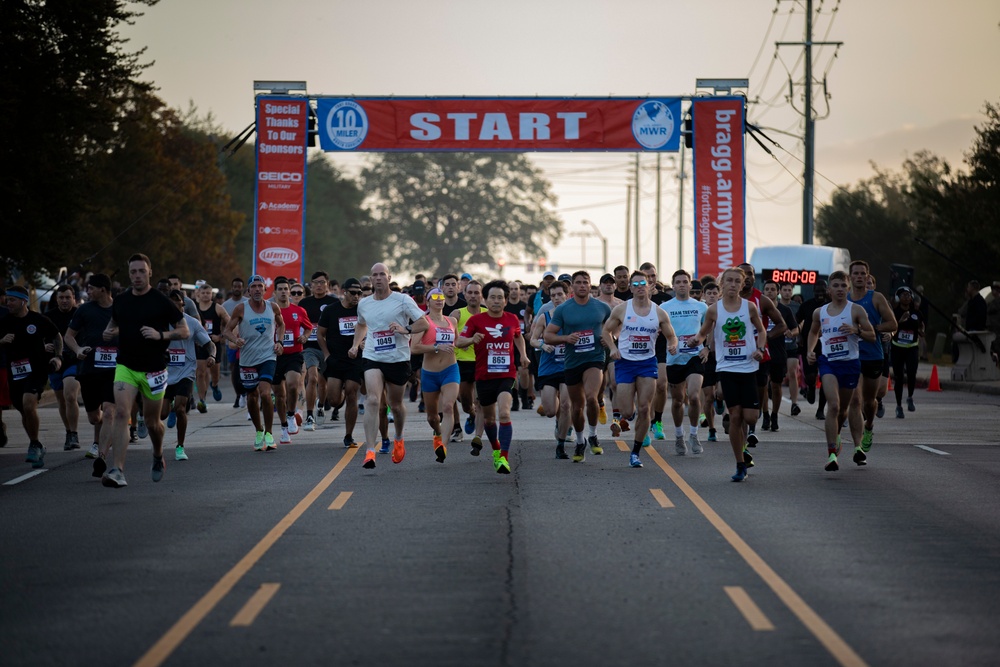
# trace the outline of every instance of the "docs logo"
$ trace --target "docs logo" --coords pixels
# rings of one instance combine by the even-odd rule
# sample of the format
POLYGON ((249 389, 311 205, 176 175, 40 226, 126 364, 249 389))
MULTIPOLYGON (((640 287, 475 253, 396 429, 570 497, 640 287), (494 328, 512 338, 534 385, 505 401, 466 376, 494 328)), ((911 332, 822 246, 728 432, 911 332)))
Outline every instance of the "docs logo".
POLYGON ((659 101, 649 100, 642 103, 633 114, 632 127, 633 135, 638 143, 645 148, 654 150, 664 147, 674 134, 675 124, 674 116, 668 106, 659 101))
POLYGON ((337 148, 343 150, 352 150, 358 147, 366 137, 368 129, 368 120, 364 109, 357 103, 351 100, 342 100, 332 106, 326 116, 325 123, 325 130, 330 141, 337 148))
POLYGON ((295 250, 279 247, 274 247, 261 250, 258 256, 261 261, 276 267, 280 267, 294 262, 299 259, 299 254, 295 250))

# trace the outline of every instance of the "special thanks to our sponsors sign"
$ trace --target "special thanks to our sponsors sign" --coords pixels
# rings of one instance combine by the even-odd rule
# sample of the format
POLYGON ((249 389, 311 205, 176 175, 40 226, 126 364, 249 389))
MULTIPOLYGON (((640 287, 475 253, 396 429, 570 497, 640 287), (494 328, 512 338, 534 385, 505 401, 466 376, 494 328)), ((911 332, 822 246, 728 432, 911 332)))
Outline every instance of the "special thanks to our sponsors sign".
POLYGON ((275 278, 279 276, 302 278, 302 256, 304 248, 307 112, 308 100, 303 98, 260 96, 257 100, 257 137, 256 150, 255 221, 253 273, 263 275, 269 295, 275 278))

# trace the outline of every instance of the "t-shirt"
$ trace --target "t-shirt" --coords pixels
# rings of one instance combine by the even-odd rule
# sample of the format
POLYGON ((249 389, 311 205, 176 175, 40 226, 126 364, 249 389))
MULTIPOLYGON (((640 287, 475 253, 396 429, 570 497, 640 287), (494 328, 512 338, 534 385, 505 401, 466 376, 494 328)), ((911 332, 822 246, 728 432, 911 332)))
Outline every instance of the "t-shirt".
POLYGON ((331 356, 336 359, 350 360, 347 353, 353 344, 353 339, 358 319, 358 307, 347 308, 339 301, 325 308, 320 318, 319 326, 326 329, 326 344, 331 356))
POLYGON ((137 295, 130 289, 118 294, 113 303, 113 318, 119 328, 119 348, 117 363, 133 371, 149 373, 164 370, 167 365, 166 352, 169 340, 145 339, 140 332, 141 327, 148 326, 165 333, 171 325, 175 325, 182 320, 183 314, 169 298, 155 289, 149 289, 144 295, 137 295))
POLYGON ((305 344, 305 348, 310 348, 319 349, 319 345, 317 339, 317 330, 323 310, 335 303, 339 303, 339 299, 328 293, 324 298, 318 298, 313 296, 305 297, 297 304, 306 311, 310 322, 314 323, 314 328, 305 344))
POLYGON ((453 305, 448 305, 446 302, 443 308, 443 315, 447 317, 450 316, 453 311, 466 307, 468 305, 466 301, 462 295, 458 295, 456 303, 453 305))
POLYGON ((196 352, 196 346, 201 347, 211 342, 211 338, 199 319, 184 313, 184 319, 190 331, 190 336, 185 339, 170 341, 168 347, 168 384, 173 385, 185 379, 195 380, 197 363, 196 352))
POLYGON ((476 357, 475 379, 479 381, 488 379, 515 378, 517 374, 514 358, 514 338, 521 333, 517 315, 504 311, 498 319, 487 312, 482 312, 469 318, 460 336, 471 339, 476 333, 483 333, 483 338, 475 345, 476 357))
MULTIPOLYGON (((65 312, 57 308, 47 311, 46 315, 56 326, 60 334, 64 336, 74 316, 77 311, 77 307, 74 307, 65 312)), ((62 357, 62 370, 77 364, 78 360, 75 354, 64 345, 62 357)))
POLYGON ((290 303, 287 307, 280 309, 281 314, 285 329, 282 342, 284 354, 295 354, 302 351, 304 345, 296 340, 301 337, 304 332, 313 330, 314 325, 309 319, 305 310, 299 306, 290 303))
POLYGON ((581 305, 574 299, 569 299, 554 310, 550 324, 557 326, 561 335, 579 334, 580 338, 576 344, 566 344, 565 369, 573 368, 592 362, 605 362, 605 350, 601 342, 601 334, 604 322, 609 318, 611 310, 606 304, 594 298, 589 298, 585 305, 581 305))
POLYGON ((248 299, 244 297, 239 300, 234 300, 231 298, 224 301, 221 305, 225 309, 229 316, 231 316, 236 306, 240 304, 248 301, 248 299))
POLYGON ((88 302, 78 308, 70 324, 70 328, 77 332, 75 337, 79 348, 89 347, 93 350, 85 359, 77 361, 78 367, 78 375, 85 375, 97 372, 113 372, 116 365, 118 349, 118 340, 116 336, 110 341, 104 341, 103 333, 112 317, 113 305, 103 309, 97 302, 88 302))
POLYGON ((376 299, 374 295, 362 299, 358 305, 358 323, 367 325, 366 340, 363 355, 365 359, 386 363, 408 362, 410 358, 409 337, 406 333, 393 333, 390 329, 390 323, 396 322, 404 327, 421 318, 424 314, 410 296, 397 292, 391 292, 383 299, 376 299))
POLYGON ((522 336, 526 334, 525 327, 525 320, 526 304, 522 301, 517 303, 509 303, 504 307, 504 311, 512 314, 519 319, 520 326, 520 331, 522 336))
POLYGON ((6 353, 10 381, 15 381, 25 379, 31 376, 45 375, 52 370, 49 362, 54 356, 45 350, 45 345, 54 341, 59 334, 57 327, 48 317, 29 310, 25 316, 21 317, 10 315, 0 320, 0 339, 13 332, 14 340, 8 344, 0 345, 6 353))
POLYGON ((708 307, 705 303, 692 298, 685 299, 673 298, 658 306, 668 314, 673 328, 678 339, 678 354, 671 354, 667 350, 666 365, 685 365, 699 353, 701 346, 690 343, 702 326, 708 307))

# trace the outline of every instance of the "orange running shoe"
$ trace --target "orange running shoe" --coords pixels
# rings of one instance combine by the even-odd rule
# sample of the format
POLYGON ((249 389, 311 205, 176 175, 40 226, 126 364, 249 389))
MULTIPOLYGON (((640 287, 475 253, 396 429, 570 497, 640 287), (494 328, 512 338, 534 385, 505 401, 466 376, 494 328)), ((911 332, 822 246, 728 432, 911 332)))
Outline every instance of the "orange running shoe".
POLYGON ((375 461, 376 455, 373 450, 367 450, 365 456, 364 462, 362 468, 371 469, 375 468, 375 461))
POLYGON ((397 464, 402 462, 405 456, 405 447, 403 439, 396 439, 394 442, 391 458, 392 462, 397 464))
POLYGON ((440 435, 433 435, 433 446, 437 462, 442 463, 444 462, 447 455, 446 448, 440 435))

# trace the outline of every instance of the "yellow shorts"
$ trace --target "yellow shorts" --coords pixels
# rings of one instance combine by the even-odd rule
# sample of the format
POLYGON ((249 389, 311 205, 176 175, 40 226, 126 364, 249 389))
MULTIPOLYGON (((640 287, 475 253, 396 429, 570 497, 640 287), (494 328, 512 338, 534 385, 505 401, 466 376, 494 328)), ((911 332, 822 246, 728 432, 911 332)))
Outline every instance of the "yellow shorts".
POLYGON ((146 398, 153 400, 161 398, 167 386, 168 374, 166 369, 160 371, 145 373, 147 372, 134 371, 118 363, 115 370, 115 382, 123 382, 139 389, 141 394, 146 398))

